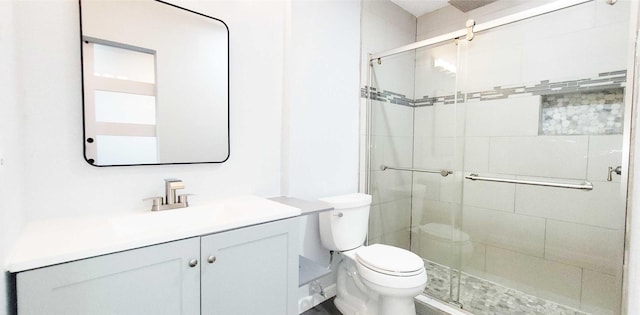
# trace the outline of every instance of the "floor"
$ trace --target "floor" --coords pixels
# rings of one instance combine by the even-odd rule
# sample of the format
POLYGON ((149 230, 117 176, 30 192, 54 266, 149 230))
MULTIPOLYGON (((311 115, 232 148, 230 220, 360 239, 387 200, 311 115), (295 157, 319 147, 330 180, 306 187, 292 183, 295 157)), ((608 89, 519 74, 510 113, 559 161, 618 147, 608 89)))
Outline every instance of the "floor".
POLYGON ((316 306, 302 313, 301 315, 342 315, 342 314, 335 306, 333 302, 334 298, 331 298, 316 306))
MULTIPOLYGON (((461 277, 461 284, 464 289, 461 293, 460 299, 464 309, 476 315, 492 315, 496 314, 507 315, 586 315, 586 313, 512 289, 463 273, 461 277)), ((428 273, 428 282, 425 293, 436 298, 446 299, 449 291, 449 268, 425 260, 425 267, 428 273)), ((335 306, 332 298, 305 312, 300 315, 342 315, 335 306)), ((417 302, 416 307, 417 315, 446 315, 441 311, 436 310, 417 302)))
MULTIPOLYGON (((334 298, 331 298, 320 304, 308 310, 300 315, 343 315, 335 306, 333 302, 334 298)), ((417 303, 416 306, 417 315, 447 315, 446 313, 428 308, 428 306, 417 303)))

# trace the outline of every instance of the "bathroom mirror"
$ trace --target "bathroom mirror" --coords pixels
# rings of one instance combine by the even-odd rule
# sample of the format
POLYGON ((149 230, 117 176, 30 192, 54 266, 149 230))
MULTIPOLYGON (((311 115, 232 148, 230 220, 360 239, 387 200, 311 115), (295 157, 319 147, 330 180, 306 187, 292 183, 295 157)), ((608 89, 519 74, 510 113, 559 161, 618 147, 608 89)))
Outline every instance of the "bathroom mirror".
POLYGON ((84 155, 87 162, 95 166, 114 166, 203 163, 218 163, 226 161, 229 155, 229 33, 226 23, 218 19, 165 2, 150 0, 123 1, 115 0, 80 0, 80 15, 82 58, 84 131, 84 155))

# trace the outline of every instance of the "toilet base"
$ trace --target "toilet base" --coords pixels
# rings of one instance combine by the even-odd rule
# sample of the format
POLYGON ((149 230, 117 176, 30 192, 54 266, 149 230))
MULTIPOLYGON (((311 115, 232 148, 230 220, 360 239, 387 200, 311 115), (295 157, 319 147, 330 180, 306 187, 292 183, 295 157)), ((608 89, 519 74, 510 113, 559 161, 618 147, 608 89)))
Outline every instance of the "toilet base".
POLYGON ((416 314, 414 298, 386 296, 384 297, 381 296, 379 302, 379 315, 386 315, 409 314, 416 314))
POLYGON ((334 304, 342 314, 347 315, 416 315, 414 297, 420 294, 424 289, 426 285, 426 277, 424 284, 414 288, 399 289, 393 288, 383 287, 362 278, 353 263, 349 258, 345 257, 343 261, 339 263, 337 277, 337 292, 334 304))

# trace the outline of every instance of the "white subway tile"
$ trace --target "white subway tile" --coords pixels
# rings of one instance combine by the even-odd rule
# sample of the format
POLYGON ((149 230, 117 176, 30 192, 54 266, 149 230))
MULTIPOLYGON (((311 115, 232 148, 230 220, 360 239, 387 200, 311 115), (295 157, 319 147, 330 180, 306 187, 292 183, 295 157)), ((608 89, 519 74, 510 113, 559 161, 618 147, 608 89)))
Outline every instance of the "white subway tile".
POLYGON ((580 304, 581 276, 581 268, 547 260, 540 258, 490 246, 487 246, 486 257, 486 278, 491 281, 549 300, 572 307, 578 308, 580 304))
POLYGON ((618 277, 604 274, 586 269, 584 269, 583 274, 582 287, 581 310, 593 314, 598 314, 609 315, 620 314, 620 302, 622 293, 621 290, 622 286, 621 281, 618 277))
POLYGON ((376 101, 372 101, 372 135, 395 136, 413 136, 413 109, 410 107, 376 101))
POLYGON ((370 209, 370 213, 368 229, 368 237, 370 240, 373 239, 380 238, 383 233, 382 223, 381 208, 379 204, 373 204, 370 209))
POLYGON ((377 238, 369 239, 369 244, 380 243, 398 247, 403 249, 410 250, 410 233, 407 229, 407 231, 402 231, 387 233, 383 234, 382 236, 377 238))
POLYGON ((454 172, 454 174, 451 174, 445 177, 441 177, 440 201, 450 202, 457 204, 462 204, 462 194, 464 174, 461 172, 454 172))
MULTIPOLYGON (((466 205, 483 208, 510 212, 514 212, 515 198, 515 184, 483 181, 478 181, 464 180, 464 204, 466 205)), ((481 176, 508 178, 512 178, 514 176, 502 175, 496 175, 488 173, 482 173, 481 176)))
POLYGON ((382 233, 386 234, 399 231, 409 231, 411 216, 411 199, 409 198, 379 204, 382 233))
POLYGON ((413 207, 413 211, 412 226, 418 226, 430 223, 452 224, 454 219, 453 215, 460 216, 460 205, 454 203, 431 200, 424 200, 421 205, 421 208, 413 207))
POLYGON ((547 177, 582 179, 586 178, 588 140, 588 136, 546 136, 542 137, 497 137, 491 139, 490 148, 489 169, 490 173, 498 173, 547 177))
POLYGON ((371 170, 380 170, 380 165, 385 165, 393 167, 411 167, 412 163, 413 141, 412 137, 375 136, 374 136, 372 136, 371 147, 372 149, 371 170))
POLYGON ((469 254, 469 250, 462 250, 462 271, 475 276, 479 277, 484 278, 485 272, 486 249, 486 245, 472 241, 471 242, 471 251, 469 254))
POLYGON ((372 86, 381 91, 387 91, 402 94, 409 98, 413 98, 414 92, 414 80, 413 75, 415 68, 415 52, 411 51, 387 57, 383 59, 381 64, 374 63, 372 70, 372 86))
POLYGON ((546 233, 545 258, 552 260, 586 268, 600 272, 614 275, 621 271, 622 265, 624 237, 623 230, 617 230, 559 221, 552 220, 548 220, 546 233))
POLYGON ((613 24, 629 25, 629 20, 631 16, 631 5, 632 1, 617 1, 615 5, 611 5, 606 1, 595 1, 596 12, 595 19, 598 26, 602 25, 613 24))
POLYGON ((467 14, 464 13, 452 6, 446 6, 442 8, 418 17, 417 24, 417 39, 421 40, 450 32, 459 30, 463 28, 467 19, 467 14))
POLYGON ((540 96, 530 96, 478 102, 474 102, 467 104, 466 136, 538 136, 540 109, 540 96))
POLYGON ((411 172, 392 170, 387 170, 385 171, 372 171, 370 176, 371 184, 371 193, 373 197, 372 204, 377 204, 402 199, 410 198, 411 194, 411 172))
POLYGON ((462 237, 456 233, 461 233, 460 229, 452 229, 451 225, 441 224, 426 224, 416 228, 416 235, 414 247, 420 256, 431 261, 447 266, 462 266, 463 270, 470 270, 479 275, 484 269, 484 259, 485 245, 470 241, 466 236, 462 237))
POLYGON ((588 29, 587 30, 557 35, 535 40, 529 40, 524 43, 522 68, 523 74, 523 82, 537 82, 543 80, 549 80, 553 81, 567 79, 583 78, 596 73, 607 72, 617 69, 626 69, 627 53, 628 25, 611 24, 606 26, 588 29))
POLYGON ((457 103, 459 104, 438 105, 434 105, 435 109, 434 113, 435 133, 434 132, 435 137, 463 137, 465 134, 465 111, 467 104, 463 103, 457 103))
POLYGON ((489 170, 489 151, 490 137, 467 137, 463 140, 465 141, 464 148, 464 170, 475 173, 487 173, 489 170))
POLYGON ((532 256, 543 257, 544 253, 545 235, 545 219, 539 218, 473 207, 465 207, 463 217, 463 229, 471 238, 474 242, 481 243, 530 255, 532 256))
POLYGON ((510 43, 504 40, 497 44, 480 40, 469 43, 467 56, 468 60, 466 82, 465 86, 468 91, 472 92, 488 90, 496 86, 500 86, 506 84, 516 84, 522 82, 522 44, 518 43, 510 43))
POLYGON ((440 178, 442 178, 441 174, 436 174, 415 172, 413 175, 413 202, 414 208, 418 209, 422 209, 425 201, 428 200, 440 200, 440 178))
MULTIPOLYGON (((625 200, 626 192, 620 188, 620 184, 611 182, 593 182, 594 188, 590 191, 561 188, 524 185, 516 185, 516 213, 590 225, 614 229, 624 229, 625 215, 625 200)), ((542 178, 541 180, 555 180, 542 178)))
MULTIPOLYGON (((616 167, 622 165, 622 135, 604 135, 600 136, 589 136, 588 172, 587 179, 595 181, 602 181, 606 180, 608 172, 608 167, 616 167)), ((612 173, 612 181, 617 182, 621 181, 622 176, 612 173)))
POLYGON ((451 137, 414 137, 414 159, 413 164, 415 168, 434 170, 458 170, 462 169, 463 161, 463 152, 464 146, 463 139, 451 137))
POLYGON ((370 163, 369 168, 372 170, 380 170, 380 165, 384 163, 384 151, 385 139, 388 136, 380 136, 372 135, 370 138, 369 149, 370 159, 370 163))
POLYGON ((453 65, 457 65, 457 47, 453 42, 435 47, 425 47, 416 50, 415 92, 416 98, 421 98, 425 96, 433 97, 438 96, 444 96, 453 95, 456 90, 456 74, 444 71, 440 68, 435 68, 435 60, 441 59, 453 65))
POLYGON ((520 31, 519 36, 519 40, 523 42, 528 40, 543 39, 562 34, 570 34, 576 32, 590 29, 595 26, 595 7, 594 3, 599 1, 594 1, 582 4, 546 14, 517 23, 520 31))

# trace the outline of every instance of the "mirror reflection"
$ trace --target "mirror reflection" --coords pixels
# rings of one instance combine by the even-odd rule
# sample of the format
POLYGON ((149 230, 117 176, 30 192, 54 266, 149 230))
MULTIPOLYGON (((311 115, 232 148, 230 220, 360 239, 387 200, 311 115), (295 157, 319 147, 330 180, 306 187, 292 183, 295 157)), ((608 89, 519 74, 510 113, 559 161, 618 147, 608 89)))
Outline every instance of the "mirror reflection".
POLYGON ((228 96, 228 30, 223 21, 160 1, 80 0, 81 14, 84 111, 85 158, 91 165, 104 166, 225 162, 229 155, 228 96))

